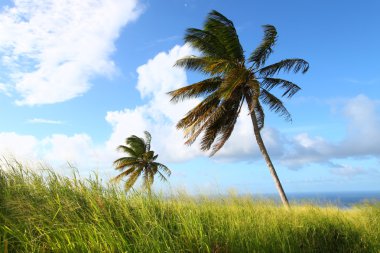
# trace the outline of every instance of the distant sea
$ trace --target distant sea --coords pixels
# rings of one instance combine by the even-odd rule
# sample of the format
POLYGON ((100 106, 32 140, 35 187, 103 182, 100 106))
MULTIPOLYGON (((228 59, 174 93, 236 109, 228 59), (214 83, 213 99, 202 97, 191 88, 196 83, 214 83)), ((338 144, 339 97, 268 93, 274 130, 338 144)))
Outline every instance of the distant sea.
MULTIPOLYGON (((310 203, 322 206, 331 205, 335 205, 339 207, 346 208, 352 207, 354 205, 363 203, 380 202, 380 191, 376 192, 329 192, 307 193, 286 193, 290 203, 310 203)), ((260 196, 263 197, 273 199, 279 202, 279 197, 273 194, 260 196)))

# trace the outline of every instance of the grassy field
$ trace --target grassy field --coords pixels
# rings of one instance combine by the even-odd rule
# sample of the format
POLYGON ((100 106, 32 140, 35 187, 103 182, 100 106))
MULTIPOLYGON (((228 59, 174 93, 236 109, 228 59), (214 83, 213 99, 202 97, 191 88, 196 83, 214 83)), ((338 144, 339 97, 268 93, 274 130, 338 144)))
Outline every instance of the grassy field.
POLYGON ((105 186, 95 177, 88 179, 79 179, 74 176, 69 178, 60 176, 48 169, 36 173, 26 169, 22 164, 13 163, 3 166, 0 170, 0 252, 239 252, 345 252, 380 252, 380 204, 364 205, 344 210, 334 207, 320 207, 309 205, 297 205, 288 210, 274 203, 255 200, 250 197, 237 197, 231 196, 218 198, 192 197, 182 194, 174 194, 170 197, 153 196, 149 197, 137 193, 126 195, 117 187, 105 186))

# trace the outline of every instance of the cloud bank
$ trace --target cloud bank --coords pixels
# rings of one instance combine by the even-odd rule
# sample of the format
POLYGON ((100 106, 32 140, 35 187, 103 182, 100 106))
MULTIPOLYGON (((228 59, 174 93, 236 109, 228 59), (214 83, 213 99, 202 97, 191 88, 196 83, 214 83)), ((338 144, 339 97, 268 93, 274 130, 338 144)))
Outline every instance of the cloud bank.
POLYGON ((342 114, 346 119, 347 125, 344 138, 338 142, 332 142, 322 137, 311 137, 306 133, 300 133, 288 141, 292 148, 282 157, 283 164, 291 168, 298 168, 313 163, 332 163, 332 159, 342 159, 351 157, 362 158, 375 157, 380 160, 380 130, 380 115, 378 109, 378 102, 369 98, 362 94, 347 100, 342 109, 342 114))
MULTIPOLYGON (((136 88, 147 102, 143 105, 116 111, 109 111, 105 117, 106 121, 112 126, 112 130, 106 143, 95 144, 89 135, 82 133, 70 136, 58 134, 39 139, 29 135, 19 135, 15 133, 0 133, 0 154, 9 151, 18 155, 41 158, 50 161, 64 163, 69 161, 89 169, 108 167, 112 167, 112 161, 121 155, 115 151, 116 147, 124 142, 125 138, 133 134, 142 135, 144 130, 150 131, 153 137, 152 148, 160 155, 159 160, 164 163, 168 163, 188 161, 195 158, 208 156, 200 151, 198 142, 189 147, 183 144, 184 140, 182 132, 176 129, 175 125, 186 113, 200 101, 196 99, 177 104, 170 103, 167 92, 188 84, 186 72, 182 69, 173 67, 175 61, 180 58, 195 53, 189 46, 174 46, 169 52, 161 52, 137 69, 138 77, 136 88)), ((349 177, 371 173, 378 175, 376 171, 366 168, 338 163, 336 160, 350 158, 366 159, 371 158, 380 159, 380 125, 379 102, 364 95, 358 95, 345 101, 341 106, 340 114, 346 118, 345 136, 339 141, 333 142, 321 136, 311 136, 306 132, 300 132, 294 135, 290 135, 273 128, 267 127, 261 131, 268 150, 276 163, 291 169, 297 169, 314 164, 325 164, 333 175, 349 177)), ((254 138, 252 126, 246 108, 241 113, 233 133, 227 143, 213 159, 223 162, 228 161, 255 161, 262 158, 254 138)))
POLYGON ((9 95, 16 93, 20 98, 15 102, 19 105, 27 105, 50 104, 65 101, 81 95, 87 91, 91 85, 90 81, 92 77, 111 75, 114 71, 115 67, 110 57, 115 50, 114 43, 117 38, 122 27, 137 18, 141 11, 137 0, 69 0, 65 1, 45 0, 26 1, 22 0, 14 0, 14 7, 5 6, 0 13, 0 66, 2 70, 0 74, 0 91, 9 95))

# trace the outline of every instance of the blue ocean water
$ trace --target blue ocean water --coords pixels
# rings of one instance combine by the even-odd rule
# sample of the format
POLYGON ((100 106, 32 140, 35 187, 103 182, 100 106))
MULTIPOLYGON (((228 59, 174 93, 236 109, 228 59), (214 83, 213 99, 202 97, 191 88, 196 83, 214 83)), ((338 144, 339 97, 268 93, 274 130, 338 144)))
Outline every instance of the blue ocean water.
MULTIPOLYGON (((380 191, 378 192, 329 192, 307 193, 287 193, 288 198, 290 203, 310 203, 322 206, 330 205, 334 205, 339 207, 348 208, 354 205, 363 203, 367 203, 380 202, 380 191)), ((278 201, 280 197, 270 194, 272 195, 266 195, 265 197, 278 201)))

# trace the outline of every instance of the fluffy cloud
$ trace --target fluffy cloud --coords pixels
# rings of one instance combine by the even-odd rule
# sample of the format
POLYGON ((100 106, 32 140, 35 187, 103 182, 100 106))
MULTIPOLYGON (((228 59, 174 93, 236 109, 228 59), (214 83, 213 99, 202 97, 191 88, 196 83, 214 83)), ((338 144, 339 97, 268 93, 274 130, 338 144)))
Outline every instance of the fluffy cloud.
MULTIPOLYGON (((332 142, 321 137, 311 137, 306 133, 302 133, 297 135, 289 141, 291 148, 282 158, 283 164, 291 168, 298 168, 311 163, 330 163, 332 159, 341 159, 353 157, 359 158, 372 157, 380 158, 380 133, 378 130, 380 127, 380 116, 377 110, 377 102, 364 95, 359 95, 351 99, 347 100, 343 108, 343 115, 347 120, 346 136, 340 142, 332 142)), ((359 172, 357 168, 356 169, 344 167, 345 168, 335 169, 335 174, 339 174, 338 172, 344 171, 359 172)))
POLYGON ((57 134, 47 137, 40 141, 41 150, 47 151, 42 154, 43 158, 48 161, 53 161, 56 163, 63 164, 67 162, 79 163, 83 163, 85 161, 92 163, 97 159, 97 153, 95 149, 91 139, 88 135, 84 134, 77 134, 70 136, 57 134))
POLYGON ((28 159, 32 159, 37 156, 36 149, 38 144, 38 140, 34 136, 26 135, 20 135, 13 132, 2 132, 0 135, 0 154, 4 156, 11 156, 20 157, 28 159))
POLYGON ((137 0, 83 0, 79 1, 73 0, 64 1, 46 0, 27 1, 23 0, 14 0, 14 6, 4 8, 0 14, 0 67, 9 74, 0 75, 0 91, 12 92, 16 91, 22 98, 16 102, 20 105, 30 105, 56 103, 76 97, 84 93, 89 89, 91 77, 98 75, 110 75, 114 70, 114 65, 110 58, 111 53, 115 50, 114 42, 123 26, 137 18, 140 12, 137 0))
MULTIPOLYGON (((2 158, 8 159, 13 158, 21 162, 28 164, 34 164, 39 162, 46 163, 53 166, 53 168, 68 168, 68 163, 76 167, 81 169, 81 173, 87 173, 101 168, 101 174, 107 176, 107 172, 112 169, 112 163, 113 153, 106 150, 103 145, 98 146, 94 144, 90 136, 86 134, 77 134, 70 136, 60 134, 56 134, 40 139, 30 135, 22 135, 12 132, 4 132, 0 134, 0 153, 2 156, 0 159, 0 164, 5 161, 2 158)), ((71 172, 69 169, 67 172, 71 172)))
POLYGON ((347 136, 340 144, 341 151, 340 152, 341 155, 362 155, 364 156, 369 155, 380 156, 380 117, 376 101, 370 99, 364 95, 359 95, 354 98, 349 100, 345 106, 343 112, 348 121, 347 136))

